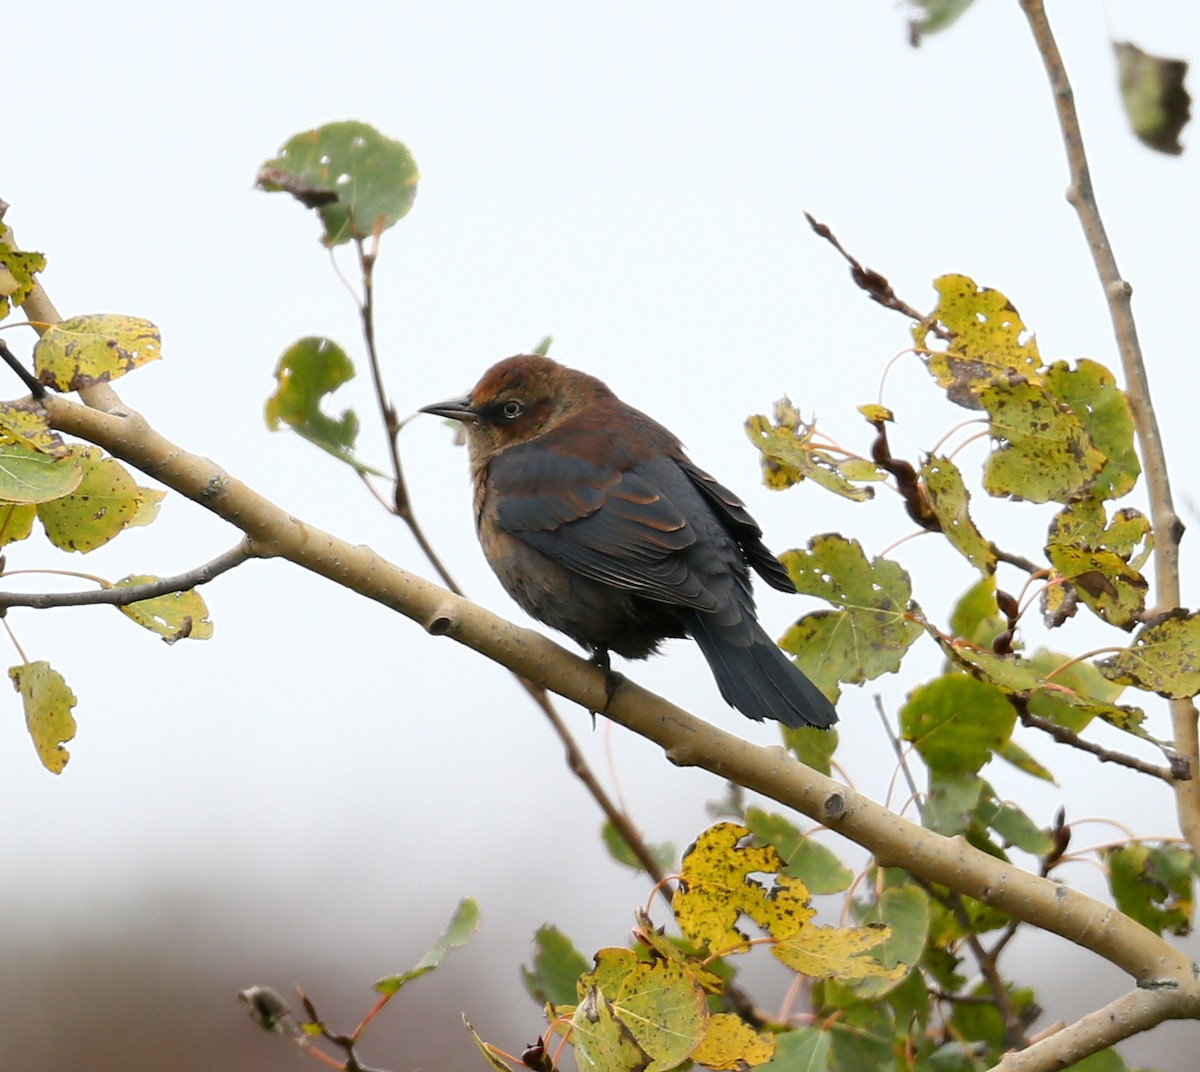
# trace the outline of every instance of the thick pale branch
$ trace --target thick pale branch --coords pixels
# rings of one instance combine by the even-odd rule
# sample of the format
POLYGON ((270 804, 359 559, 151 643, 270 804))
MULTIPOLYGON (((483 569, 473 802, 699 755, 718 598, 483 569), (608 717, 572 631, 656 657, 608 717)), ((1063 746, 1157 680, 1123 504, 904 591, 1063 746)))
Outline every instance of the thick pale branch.
MULTIPOLYGON (((701 767, 764 794, 811 817, 869 849, 881 863, 904 868, 1063 937, 1115 963, 1144 986, 1171 988, 1176 1000, 1162 1005, 1163 1017, 1200 1014, 1200 987, 1188 958, 1120 912, 1074 890, 1023 871, 978 850, 960 838, 948 839, 915 825, 843 785, 800 764, 782 748, 757 746, 705 723, 628 681, 619 688, 608 709, 609 717, 660 745, 673 763, 701 767)), ((59 397, 50 397, 45 403, 54 427, 98 445, 242 529, 256 554, 283 557, 410 617, 435 635, 448 635, 518 673, 592 710, 605 703, 604 676, 593 666, 536 633, 515 626, 385 561, 369 549, 343 542, 292 517, 206 459, 185 452, 158 434, 138 414, 117 415, 100 412, 59 397)))
POLYGON ((1047 1069, 1064 1069, 1097 1052, 1169 1019, 1195 1015, 1185 1010, 1184 996, 1180 991, 1157 989, 1137 989, 1123 995, 1106 1006, 1089 1014, 1058 1032, 1034 1043, 1022 1051, 1007 1053, 992 1072, 1042 1072, 1047 1069))
MULTIPOLYGON (((1160 611, 1181 606, 1179 547, 1184 527, 1174 507, 1163 445, 1150 395, 1150 388, 1131 305, 1132 287, 1120 274, 1096 201, 1071 85, 1041 0, 1020 0, 1051 84, 1071 176, 1067 199, 1076 210, 1108 303, 1139 443, 1155 537, 1156 599, 1160 611)), ((1171 702, 1175 752, 1188 761, 1193 778, 1174 782, 1177 808, 1182 833, 1194 850, 1200 850, 1200 763, 1200 738, 1195 705, 1189 699, 1171 702)))

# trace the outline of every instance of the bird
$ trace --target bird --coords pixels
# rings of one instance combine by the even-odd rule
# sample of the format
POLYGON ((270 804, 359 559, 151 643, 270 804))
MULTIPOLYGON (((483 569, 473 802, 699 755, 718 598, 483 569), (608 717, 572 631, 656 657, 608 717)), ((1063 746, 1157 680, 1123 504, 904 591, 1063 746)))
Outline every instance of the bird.
POLYGON ((467 395, 422 407, 420 411, 463 423, 474 490, 475 527, 486 558, 504 588, 529 615, 578 642, 605 672, 609 702, 618 676, 610 672, 609 651, 630 659, 648 658, 668 638, 691 636, 699 645, 724 700, 751 720, 773 719, 789 727, 830 727, 838 719, 833 704, 788 658, 758 623, 750 581, 750 568, 774 589, 795 593, 795 587, 782 563, 764 546, 760 528, 737 497, 689 459, 677 437, 652 418, 621 401, 602 380, 537 354, 520 354, 494 363, 467 395))

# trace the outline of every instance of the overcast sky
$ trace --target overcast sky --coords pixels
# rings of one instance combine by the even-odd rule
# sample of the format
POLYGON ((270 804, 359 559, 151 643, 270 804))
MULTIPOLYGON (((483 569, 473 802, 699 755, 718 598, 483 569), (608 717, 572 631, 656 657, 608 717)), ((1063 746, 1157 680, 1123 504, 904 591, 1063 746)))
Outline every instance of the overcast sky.
MULTIPOLYGON (((386 237, 378 274, 379 334, 391 394, 402 413, 465 390, 491 362, 554 335, 553 356, 594 373, 682 436, 695 460, 745 497, 777 552, 827 530, 855 535, 876 555, 912 529, 891 495, 854 507, 806 485, 782 495, 765 491, 741 422, 785 394, 843 442, 866 449, 870 432, 853 407, 876 399, 882 367, 908 340, 906 321, 869 303, 802 218, 808 209, 918 308, 933 306, 932 278, 959 271, 1009 294, 1049 360, 1085 356, 1116 366, 1107 310, 1064 190, 1068 179, 1046 80, 1017 3, 980 2, 948 33, 908 48, 903 10, 892 4, 364 3, 347 12, 317 3, 102 4, 48 0, 6 14, 8 115, 0 142, 0 193, 20 242, 49 256, 44 282, 63 315, 105 311, 144 315, 162 327, 164 360, 118 383, 120 393, 170 439, 212 458, 299 517, 430 575, 406 531, 380 511, 348 471, 292 435, 268 433, 261 418, 278 354, 301 334, 328 334, 361 357, 355 308, 331 271, 314 218, 289 199, 253 191, 254 172, 292 134, 333 119, 360 118, 408 144, 423 174, 414 211, 386 237)), ((536 925, 556 920, 587 950, 622 942, 646 885, 605 860, 594 806, 570 776, 541 717, 506 672, 357 597, 281 563, 251 563, 205 589, 217 629, 212 641, 168 648, 108 609, 9 614, 29 659, 49 658, 79 695, 71 764, 59 779, 38 766, 14 695, 0 724, 0 914, 30 936, 136 922, 144 905, 183 888, 245 941, 294 952, 283 986, 330 961, 355 962, 363 982, 415 963, 461 895, 481 899, 480 969, 453 982, 455 1002, 470 1012, 473 986, 509 991, 536 925)), ((1196 57, 1200 16, 1191 5, 1110 3, 1111 29, 1097 6, 1059 3, 1051 13, 1073 79, 1102 208, 1122 270, 1131 281, 1152 384, 1184 518, 1194 525, 1196 158, 1153 155, 1127 133, 1116 94, 1109 33, 1163 53, 1196 57)), ((401 449, 424 526, 463 586, 488 607, 525 622, 490 574, 472 535, 465 457, 436 418, 406 428, 401 449)), ((715 778, 673 768, 645 742, 568 715, 607 780, 609 754, 625 800, 649 838, 684 845, 704 827, 715 778)), ((173 495, 155 526, 131 531, 87 559, 52 553, 40 536, 8 549, 9 566, 168 574, 199 564, 236 542, 235 532, 173 495)), ((991 766, 984 773, 1046 824, 1063 798, 1074 815, 1123 813, 1140 831, 1175 832, 1169 792, 1020 738, 1060 775, 1061 790, 991 766)), ((767 743, 774 734, 724 706, 694 646, 682 642, 631 674, 696 713, 767 743)), ((890 373, 882 400, 897 412, 894 449, 913 458, 959 420, 912 358, 890 373)), ((883 800, 893 768, 869 689, 843 699, 841 758, 859 788, 883 800)), ((931 537, 897 549, 928 612, 943 619, 972 573, 931 537)), ((979 516, 1016 549, 1037 554, 1047 511, 980 503, 979 516)), ((365 378, 338 393, 362 418, 361 455, 380 464, 386 457, 365 378)), ((516 998, 512 1018, 477 1026, 516 1046, 539 1030, 536 1007, 516 998)), ((889 711, 939 663, 923 645, 902 677, 881 684, 889 711)), ((774 635, 812 604, 767 593, 762 618, 774 635)), ((1046 986, 1054 1016, 1077 1016, 1088 1000, 1046 986)), ((1057 642, 1080 650, 1112 640, 1080 623, 1057 642)), ((1126 989, 1120 973, 1099 971, 1102 998, 1126 989)), ((1185 543, 1185 594, 1196 591, 1195 557, 1185 543)), ((984 454, 980 443, 959 459, 971 477, 984 454)), ((27 353, 32 334, 6 331, 10 347, 27 353)), ((1153 707, 1153 733, 1169 735, 1164 708, 1153 707)), ((1076 844, 1113 836, 1089 826, 1076 844)), ((1069 872, 1094 890, 1089 868, 1069 872)))

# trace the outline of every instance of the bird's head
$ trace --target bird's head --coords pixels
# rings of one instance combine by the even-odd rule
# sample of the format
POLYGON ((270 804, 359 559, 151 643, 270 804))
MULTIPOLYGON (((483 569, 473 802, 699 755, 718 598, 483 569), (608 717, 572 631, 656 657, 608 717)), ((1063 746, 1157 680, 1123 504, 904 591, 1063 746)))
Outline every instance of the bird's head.
POLYGON ((611 392, 600 380, 541 356, 527 354, 507 358, 490 367, 467 396, 422 407, 420 411, 460 421, 464 424, 473 458, 488 458, 506 448, 535 438, 546 433, 568 418, 611 396, 611 392))

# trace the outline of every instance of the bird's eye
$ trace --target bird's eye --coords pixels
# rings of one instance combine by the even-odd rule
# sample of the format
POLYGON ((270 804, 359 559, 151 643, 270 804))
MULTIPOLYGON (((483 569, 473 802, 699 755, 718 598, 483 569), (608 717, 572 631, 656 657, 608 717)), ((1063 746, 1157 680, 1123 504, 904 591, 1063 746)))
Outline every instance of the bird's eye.
POLYGON ((523 412, 523 405, 518 399, 510 399, 503 404, 501 411, 504 417, 509 420, 515 419, 523 412))

